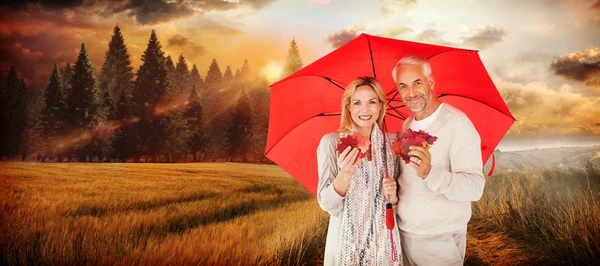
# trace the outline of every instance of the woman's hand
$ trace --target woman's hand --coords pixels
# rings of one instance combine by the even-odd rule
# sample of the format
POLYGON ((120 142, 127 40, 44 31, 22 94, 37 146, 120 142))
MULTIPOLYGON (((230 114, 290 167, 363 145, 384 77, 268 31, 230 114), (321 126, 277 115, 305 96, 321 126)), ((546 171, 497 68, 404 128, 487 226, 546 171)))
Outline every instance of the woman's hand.
POLYGON ((358 162, 357 158, 359 153, 359 149, 350 147, 347 147, 340 155, 337 161, 337 165, 340 169, 340 170, 333 183, 335 191, 341 196, 345 196, 346 193, 350 185, 351 176, 352 177, 356 171, 356 166, 358 162))
POLYGON ((387 198, 392 205, 396 205, 398 203, 397 190, 397 184, 395 180, 391 178, 387 177, 387 173, 383 179, 383 189, 385 197, 387 198))
POLYGON ((346 173, 350 175, 350 178, 356 172, 357 158, 360 150, 357 148, 353 148, 349 146, 341 153, 337 161, 337 164, 341 171, 346 173))

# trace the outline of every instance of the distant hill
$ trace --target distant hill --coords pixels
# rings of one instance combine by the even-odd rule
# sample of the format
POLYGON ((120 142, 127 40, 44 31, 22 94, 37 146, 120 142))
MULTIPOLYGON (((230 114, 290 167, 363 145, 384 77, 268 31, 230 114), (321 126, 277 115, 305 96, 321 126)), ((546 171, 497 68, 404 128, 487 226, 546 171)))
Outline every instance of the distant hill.
MULTIPOLYGON (((495 151, 494 154, 496 161, 496 170, 533 170, 541 168, 553 167, 566 168, 572 167, 581 168, 585 166, 588 161, 593 163, 596 167, 600 167, 600 147, 580 147, 560 148, 538 149, 505 152, 495 151)), ((491 163, 491 157, 484 167, 486 175, 489 170, 491 163)))

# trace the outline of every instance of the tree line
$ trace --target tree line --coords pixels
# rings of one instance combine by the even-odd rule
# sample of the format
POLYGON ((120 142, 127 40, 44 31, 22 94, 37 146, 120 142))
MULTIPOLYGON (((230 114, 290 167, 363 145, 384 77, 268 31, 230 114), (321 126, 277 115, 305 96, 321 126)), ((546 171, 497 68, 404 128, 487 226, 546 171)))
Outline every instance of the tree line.
MULTIPOLYGON (((74 64, 68 63, 62 68, 54 64, 52 71, 43 89, 28 90, 23 79, 18 77, 16 69, 12 66, 6 76, 0 77, 0 159, 20 156, 23 161, 29 156, 35 156, 39 161, 161 162, 204 161, 267 161, 263 155, 267 134, 270 96, 267 81, 252 68, 247 60, 234 72, 229 65, 222 71, 214 58, 204 79, 194 63, 191 69, 182 53, 175 64, 171 56, 165 53, 153 29, 139 69, 134 73, 126 43, 120 28, 116 25, 98 77, 96 77, 84 43, 74 64)), ((293 38, 290 45, 283 75, 288 75, 303 67, 297 44, 293 38)))

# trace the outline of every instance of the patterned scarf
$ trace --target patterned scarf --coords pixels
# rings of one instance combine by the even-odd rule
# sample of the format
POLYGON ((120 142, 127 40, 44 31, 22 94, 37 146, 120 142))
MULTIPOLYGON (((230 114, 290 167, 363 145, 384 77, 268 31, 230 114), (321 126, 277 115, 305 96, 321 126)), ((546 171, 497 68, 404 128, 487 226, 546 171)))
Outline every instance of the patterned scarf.
MULTIPOLYGON (((373 179, 369 175, 370 170, 369 163, 366 157, 359 162, 355 173, 350 182, 350 186, 347 192, 342 212, 339 244, 336 257, 336 265, 402 265, 399 231, 396 225, 392 231, 396 258, 396 262, 392 262, 392 248, 389 231, 386 226, 386 212, 385 207, 387 200, 383 192, 384 165, 383 158, 383 133, 375 123, 371 135, 371 144, 372 158, 374 166, 372 170, 373 179)), ((392 142, 388 137, 386 151, 389 176, 394 176, 394 155, 390 148, 392 142)), ((340 138, 347 136, 350 132, 340 133, 340 138)))

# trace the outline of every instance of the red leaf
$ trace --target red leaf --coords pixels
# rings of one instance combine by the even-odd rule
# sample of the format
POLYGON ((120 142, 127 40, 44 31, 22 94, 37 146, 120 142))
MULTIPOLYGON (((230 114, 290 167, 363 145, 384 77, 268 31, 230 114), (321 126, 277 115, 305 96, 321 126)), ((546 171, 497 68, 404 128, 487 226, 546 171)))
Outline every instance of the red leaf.
POLYGON ((365 157, 371 143, 369 139, 358 132, 355 132, 345 137, 340 139, 340 143, 338 143, 336 151, 340 154, 349 146, 353 148, 358 148, 360 151, 357 157, 357 161, 365 157))
POLYGON ((429 135, 428 133, 422 130, 416 131, 416 132, 410 129, 408 129, 403 135, 402 132, 398 132, 395 140, 392 144, 391 148, 397 156, 401 157, 407 165, 410 161, 410 157, 408 154, 410 146, 421 146, 427 149, 437 140, 437 137, 429 135))

